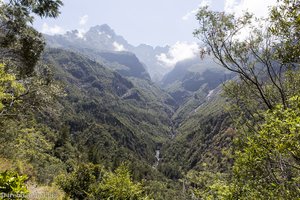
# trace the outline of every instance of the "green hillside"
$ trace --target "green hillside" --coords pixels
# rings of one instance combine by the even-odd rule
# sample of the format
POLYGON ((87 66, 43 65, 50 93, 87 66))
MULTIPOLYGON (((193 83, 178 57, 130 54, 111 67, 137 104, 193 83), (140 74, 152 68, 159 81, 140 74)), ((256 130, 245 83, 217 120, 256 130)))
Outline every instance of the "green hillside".
MULTIPOLYGON (((259 19, 247 12, 236 16, 227 12, 211 11, 206 5, 185 15, 182 20, 187 21, 190 15, 195 13, 199 26, 194 32, 194 36, 200 40, 199 44, 178 41, 175 45, 162 47, 142 44, 135 46, 129 43, 106 24, 92 27, 86 32, 84 28, 89 18, 88 14, 79 18, 80 29, 59 34, 63 29, 56 25, 52 27, 44 23, 42 29, 55 35, 43 35, 33 28, 35 18, 58 18, 62 0, 13 0, 0 2, 0 199, 83 200, 179 200, 218 199, 222 200, 245 199, 284 199, 291 200, 300 198, 300 70, 299 20, 300 4, 297 0, 279 0, 269 10, 269 17, 259 19)), ((238 8, 243 2, 235 2, 234 9, 238 8)))
POLYGON ((90 159, 96 162, 107 161, 115 164, 129 158, 118 158, 117 152, 122 149, 132 157, 147 162, 150 166, 154 161, 154 156, 156 145, 166 140, 169 135, 169 129, 171 122, 169 118, 172 114, 172 107, 168 106, 166 103, 171 97, 154 87, 147 87, 146 91, 137 84, 127 79, 95 62, 71 52, 57 49, 48 49, 43 56, 43 61, 53 65, 54 77, 65 84, 66 97, 59 102, 64 109, 62 117, 66 124, 70 126, 70 134, 85 147, 88 152, 90 159))

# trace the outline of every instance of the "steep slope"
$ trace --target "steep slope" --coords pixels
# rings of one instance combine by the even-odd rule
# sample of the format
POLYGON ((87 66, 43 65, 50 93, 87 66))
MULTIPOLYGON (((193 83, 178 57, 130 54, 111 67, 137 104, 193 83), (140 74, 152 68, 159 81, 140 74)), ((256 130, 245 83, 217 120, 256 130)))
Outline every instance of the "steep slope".
POLYGON ((134 77, 142 79, 149 80, 151 79, 149 74, 146 71, 146 66, 140 62, 138 58, 133 54, 129 52, 116 52, 100 51, 100 52, 87 49, 83 50, 80 51, 86 55, 100 62, 105 62, 110 63, 106 65, 120 74, 127 77, 134 77))
MULTIPOLYGON (((146 70, 146 66, 140 62, 138 58, 132 53, 123 51, 114 51, 98 50, 92 49, 88 47, 72 44, 68 45, 67 42, 61 42, 62 45, 55 45, 52 40, 54 38, 48 40, 48 46, 56 47, 57 46, 60 48, 76 52, 76 53, 81 54, 89 58, 105 65, 109 68, 115 71, 124 76, 129 77, 134 77, 149 80, 151 79, 149 75, 146 70)), ((59 37, 61 36, 56 36, 59 37)))
POLYGON ((217 87, 224 79, 226 74, 224 70, 209 57, 202 60, 199 58, 194 58, 185 60, 177 63, 172 71, 165 75, 161 82, 162 86, 165 88, 171 88, 179 83, 181 87, 187 91, 193 92, 198 90, 203 84, 207 83, 210 89, 217 87))
MULTIPOLYGON (((90 62, 102 64, 89 67, 96 72, 90 73, 97 78, 90 83, 86 81, 90 74, 84 75, 81 69, 75 69, 75 75, 65 69, 56 68, 65 74, 62 78, 72 89, 66 102, 66 106, 71 99, 77 99, 73 104, 81 108, 67 114, 66 120, 78 112, 79 117, 69 119, 75 139, 81 142, 84 151, 88 153, 89 159, 95 162, 109 162, 113 165, 121 160, 128 160, 135 165, 143 178, 149 176, 149 166, 156 166, 158 170, 156 173, 161 172, 167 177, 176 180, 181 178, 183 174, 191 169, 205 169, 204 165, 210 164, 214 168, 224 170, 228 167, 222 157, 224 152, 228 147, 232 139, 233 132, 230 128, 230 121, 223 107, 225 100, 219 95, 221 91, 220 84, 232 77, 209 58, 203 60, 196 58, 183 61, 176 64, 175 68, 162 79, 161 85, 169 94, 163 91, 150 81, 149 76, 139 69, 145 69, 135 54, 121 51, 113 51, 113 36, 107 36, 115 34, 108 30, 103 31, 99 26, 88 33, 81 39, 74 33, 77 38, 69 43, 65 42, 59 42, 64 47, 88 57, 90 62), (111 74, 108 79, 102 78, 98 79, 96 74, 107 74, 111 74), (88 102, 86 106, 82 107, 78 99, 83 99, 88 102), (96 48, 87 42, 98 37, 98 39, 91 43, 98 44, 96 48), (95 90, 97 84, 101 86, 102 94, 95 90), (80 97, 71 95, 79 91, 83 89, 84 93, 80 92, 80 97), (81 46, 75 44, 76 40, 80 40, 81 46), (88 125, 83 119, 89 119, 88 125), (112 88, 114 81, 117 86, 112 88), (104 154, 104 149, 109 152, 104 154), (73 88, 74 82, 77 87, 73 88), (108 72, 103 72, 104 68, 108 72)), ((146 55, 154 51, 152 47, 145 45, 138 46, 140 53, 146 55)), ((117 47, 129 49, 133 47, 120 38, 117 47)), ((57 61, 56 66, 61 66, 62 60, 58 62, 56 56, 50 58, 57 61)), ((149 64, 154 56, 156 52, 149 57, 149 64)), ((167 49, 157 49, 157 52, 162 52, 167 49)))
POLYGON ((224 107, 226 100, 219 95, 222 93, 221 87, 217 87, 210 95, 206 97, 203 103, 197 108, 185 119, 183 119, 176 130, 176 137, 166 143, 161 150, 161 157, 163 158, 159 167, 160 171, 170 178, 175 179, 181 178, 183 174, 187 173, 190 169, 216 171, 227 171, 232 161, 226 156, 230 151, 230 146, 233 140, 235 131, 231 127, 231 121, 224 107))
POLYGON ((111 54, 115 53, 118 54, 118 52, 123 51, 134 53, 141 62, 145 64, 144 68, 147 68, 147 70, 153 80, 157 81, 161 79, 163 75, 167 72, 167 68, 160 63, 158 63, 157 56, 163 53, 167 53, 170 47, 169 46, 161 47, 153 47, 149 45, 142 44, 137 46, 130 45, 122 36, 116 34, 107 24, 103 24, 103 25, 91 27, 86 33, 82 33, 76 30, 70 31, 63 35, 56 35, 52 36, 48 35, 45 35, 46 40, 49 47, 58 48, 63 48, 71 50, 76 50, 95 59, 99 59, 99 55, 95 55, 95 52, 108 52, 111 54))
MULTIPOLYGON (((51 64, 55 73, 54 77, 65 84, 65 91, 67 95, 64 99, 60 100, 60 105, 63 110, 64 115, 61 122, 67 124, 70 128, 70 132, 76 142, 81 150, 86 153, 88 160, 98 163, 105 163, 109 166, 114 166, 123 161, 132 161, 139 170, 135 170, 142 176, 147 176, 151 171, 150 167, 155 161, 155 152, 157 145, 166 141, 169 137, 171 122, 170 117, 173 113, 173 109, 171 103, 173 98, 145 80, 138 79, 131 81, 108 69, 96 62, 72 52, 58 49, 48 49, 43 57, 44 62, 51 64), (143 83, 150 86, 147 87, 139 87, 143 83)), ((52 116, 46 116, 50 122, 52 116)))
POLYGON ((44 35, 48 45, 52 47, 61 48, 66 48, 79 47, 92 49, 100 51, 104 50, 107 51, 124 51, 129 49, 133 47, 122 37, 116 34, 107 24, 104 24, 100 26, 99 25, 92 27, 85 33, 80 32, 77 30, 69 31, 63 35, 54 35, 52 36, 48 35, 44 35))
POLYGON ((169 51, 170 47, 169 46, 159 47, 161 46, 154 47, 145 44, 141 44, 136 47, 131 48, 130 51, 132 51, 142 62, 146 64, 147 68, 147 70, 151 76, 152 80, 155 82, 159 82, 163 77, 169 70, 168 68, 158 61, 157 57, 162 54, 164 53, 165 54, 169 51))
POLYGON ((227 73, 212 60, 213 59, 209 57, 202 60, 199 58, 195 58, 182 61, 176 64, 176 65, 172 71, 165 75, 161 83, 162 87, 173 97, 178 105, 180 105, 173 117, 174 123, 178 125, 182 121, 187 118, 201 105, 207 101, 209 101, 207 97, 211 95, 215 88, 225 81, 229 78, 231 78, 231 75, 227 73))
POLYGON ((225 71, 214 62, 211 57, 202 60, 199 58, 190 59, 177 63, 173 70, 164 76, 161 83, 162 87, 166 89, 176 102, 177 107, 176 111, 172 117, 173 125, 173 132, 174 136, 172 140, 167 141, 162 147, 160 153, 162 158, 158 167, 160 171, 168 177, 176 180, 182 178, 190 169, 205 170, 215 170, 222 171, 227 170, 230 165, 230 160, 224 156, 228 150, 232 141, 234 132, 230 127, 230 119, 224 108, 226 100, 221 96, 222 90, 222 84, 227 80, 232 78, 233 76, 225 71))
POLYGON ((125 66, 129 68, 129 70, 119 70, 118 72, 124 76, 133 77, 150 80, 150 77, 148 73, 146 72, 145 67, 138 59, 134 54, 129 53, 125 52, 118 53, 104 52, 103 52, 99 54, 106 60, 110 62, 116 62, 121 65, 125 66))

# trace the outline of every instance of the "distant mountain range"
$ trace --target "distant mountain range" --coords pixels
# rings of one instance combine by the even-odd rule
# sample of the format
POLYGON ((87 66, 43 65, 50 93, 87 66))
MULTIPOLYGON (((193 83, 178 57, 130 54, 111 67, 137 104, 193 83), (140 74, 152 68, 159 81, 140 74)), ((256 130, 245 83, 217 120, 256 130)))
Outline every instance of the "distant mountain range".
POLYGON ((56 35, 52 36, 48 35, 45 35, 46 40, 49 47, 59 48, 76 49, 80 52, 84 52, 95 58, 99 59, 99 55, 92 54, 91 52, 87 52, 87 49, 99 52, 106 52, 101 55, 107 55, 109 54, 112 58, 112 54, 122 52, 124 51, 134 53, 139 60, 145 65, 144 67, 148 72, 151 76, 152 80, 157 81, 161 80, 163 76, 169 69, 161 63, 158 62, 157 58, 160 54, 164 53, 166 54, 169 50, 170 46, 160 47, 153 47, 149 45, 143 44, 135 47, 127 42, 123 37, 118 35, 107 24, 103 24, 105 25, 91 27, 86 33, 82 33, 77 30, 70 31, 63 35, 56 35))
POLYGON ((111 27, 105 24, 92 27, 86 32, 84 33, 77 30, 70 31, 62 35, 45 35, 48 46, 54 48, 62 48, 71 50, 84 55, 101 63, 105 64, 106 61, 112 62, 116 64, 115 66, 110 64, 110 66, 124 76, 131 76, 141 78, 149 79, 164 86, 168 85, 174 81, 174 79, 185 79, 184 83, 185 87, 188 87, 193 90, 192 82, 198 83, 199 70, 203 73, 209 73, 206 69, 210 69, 211 73, 215 69, 220 71, 221 68, 209 57, 204 60, 200 60, 200 58, 189 59, 178 62, 173 69, 168 66, 159 60, 159 56, 163 54, 167 55, 171 47, 167 45, 163 47, 158 46, 154 47, 146 44, 142 44, 135 46, 130 44, 121 36, 115 33, 115 32, 111 27), (195 69, 198 75, 194 75, 195 69), (186 79, 190 79, 189 83, 186 79))

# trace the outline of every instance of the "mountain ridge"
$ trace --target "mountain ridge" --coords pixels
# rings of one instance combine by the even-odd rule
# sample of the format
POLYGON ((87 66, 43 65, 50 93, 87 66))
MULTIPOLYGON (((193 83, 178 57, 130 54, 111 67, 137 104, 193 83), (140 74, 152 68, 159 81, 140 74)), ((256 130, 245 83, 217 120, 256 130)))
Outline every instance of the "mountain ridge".
POLYGON ((77 30, 69 31, 63 35, 44 35, 46 40, 47 45, 54 48, 83 49, 83 48, 96 50, 101 51, 111 52, 126 51, 134 53, 147 67, 147 69, 150 74, 151 78, 158 82, 161 79, 163 74, 164 74, 168 71, 167 67, 158 62, 157 57, 159 55, 162 53, 167 53, 171 47, 167 46, 163 47, 158 46, 154 47, 146 44, 141 44, 137 46, 130 45, 122 36, 116 34, 115 31, 106 24, 101 25, 97 25, 90 28, 87 32, 83 33, 77 30))

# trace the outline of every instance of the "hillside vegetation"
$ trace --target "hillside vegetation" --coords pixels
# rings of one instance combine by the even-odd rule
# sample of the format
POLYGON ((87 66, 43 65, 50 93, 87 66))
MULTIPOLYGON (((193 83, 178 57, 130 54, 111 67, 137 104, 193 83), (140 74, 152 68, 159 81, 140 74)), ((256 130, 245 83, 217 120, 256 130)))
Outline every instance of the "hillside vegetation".
POLYGON ((59 0, 20 1, 0 2, 0 194, 0 199, 62 199, 165 200, 207 199, 300 199, 300 157, 299 130, 300 118, 299 27, 300 3, 296 0, 278 0, 278 4, 271 9, 267 19, 255 19, 249 12, 239 17, 227 13, 211 11, 206 7, 199 8, 197 15, 199 25, 194 34, 201 42, 200 58, 181 61, 158 84, 150 80, 158 70, 158 65, 145 66, 155 62, 156 54, 166 52, 169 47, 152 48, 146 45, 135 47, 118 35, 107 25, 93 27, 84 35, 85 39, 78 37, 78 31, 69 32, 64 35, 43 36, 31 26, 35 16, 56 18, 63 3, 59 0), (245 39, 238 38, 244 28, 251 30, 245 39), (123 45, 124 51, 116 50, 115 43, 123 45), (146 70, 151 71, 151 77, 146 70))

